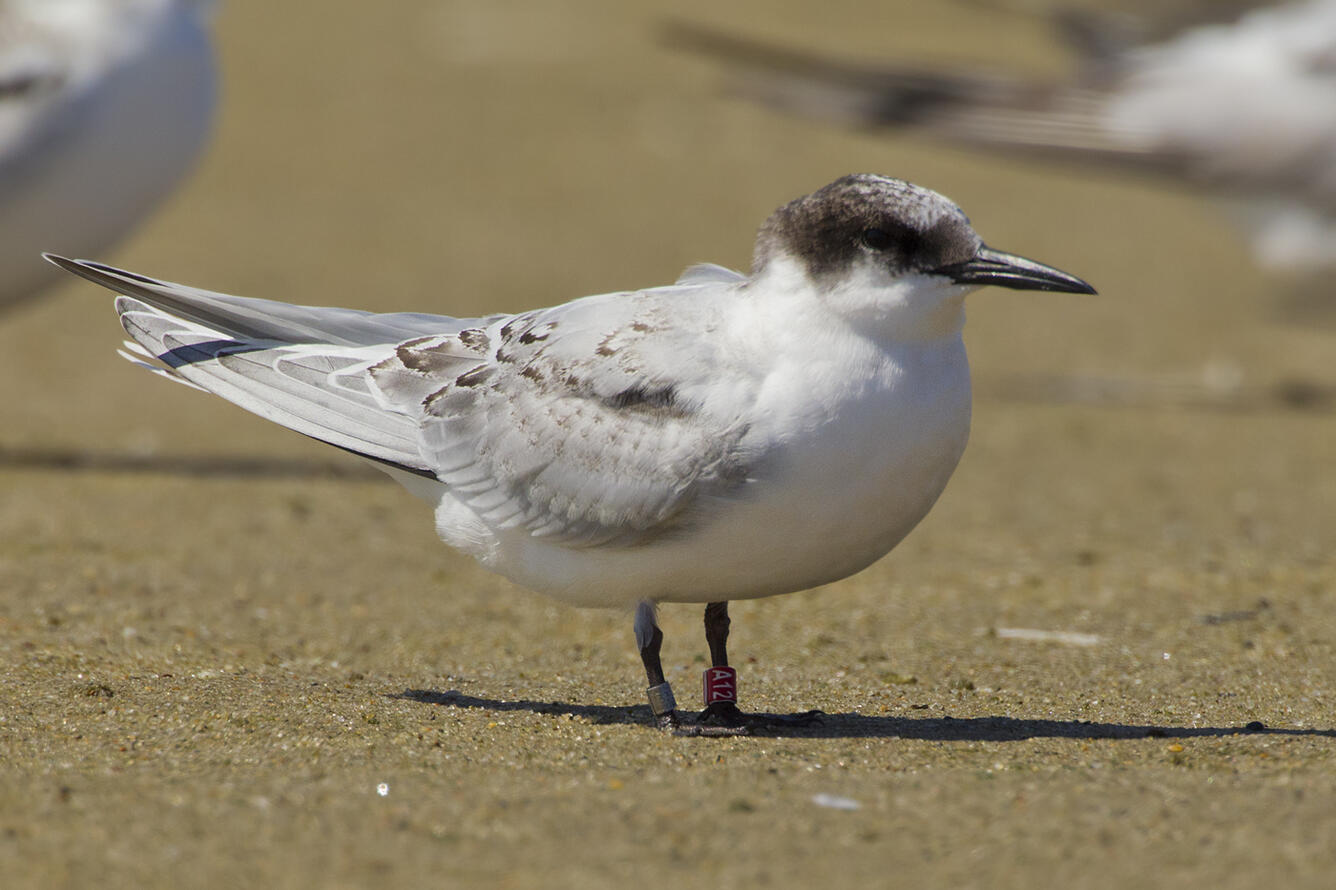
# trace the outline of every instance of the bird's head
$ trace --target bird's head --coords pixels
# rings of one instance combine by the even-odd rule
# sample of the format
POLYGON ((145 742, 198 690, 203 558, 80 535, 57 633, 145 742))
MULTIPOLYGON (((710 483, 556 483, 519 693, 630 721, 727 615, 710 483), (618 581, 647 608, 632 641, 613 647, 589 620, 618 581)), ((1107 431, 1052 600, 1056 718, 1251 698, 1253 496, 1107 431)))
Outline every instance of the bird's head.
POLYGON ((763 225, 758 235, 752 276, 774 274, 797 276, 816 290, 831 308, 862 323, 890 327, 908 336, 960 329, 964 294, 977 287, 990 284, 1015 289, 1094 294, 1094 289, 1081 279, 1046 265, 986 246, 959 207, 942 195, 904 181, 871 174, 851 174, 777 209, 763 225))

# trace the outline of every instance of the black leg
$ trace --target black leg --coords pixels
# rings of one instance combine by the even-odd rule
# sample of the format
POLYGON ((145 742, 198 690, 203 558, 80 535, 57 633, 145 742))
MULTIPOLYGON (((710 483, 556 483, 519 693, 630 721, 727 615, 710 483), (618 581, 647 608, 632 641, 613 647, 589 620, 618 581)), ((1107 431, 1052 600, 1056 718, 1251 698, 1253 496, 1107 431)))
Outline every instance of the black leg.
MULTIPOLYGON (((806 725, 818 720, 819 712, 791 716, 769 715, 745 715, 736 706, 736 689, 730 668, 723 689, 732 695, 720 695, 716 685, 715 701, 709 702, 697 720, 684 723, 678 714, 673 693, 664 673, 661 661, 663 634, 656 621, 654 604, 647 601, 638 604, 635 617, 635 635, 649 686, 647 694, 656 725, 661 729, 685 736, 721 736, 744 735, 752 731, 806 725)), ((726 602, 708 603, 705 612, 706 636, 711 655, 712 669, 728 669, 726 646, 730 623, 726 602)))
POLYGON ((663 673, 660 654, 663 637, 662 630, 654 625, 648 645, 641 649, 640 653, 646 672, 648 684, 652 687, 662 684, 666 681, 663 673))
POLYGON ((728 666, 727 641, 731 622, 728 613, 728 602, 712 602, 706 606, 704 620, 707 643, 710 651, 712 667, 707 673, 706 683, 707 695, 706 706, 697 719, 698 735, 744 734, 755 731, 779 730, 808 726, 820 722, 821 712, 813 711, 793 715, 749 714, 742 712, 737 706, 736 672, 728 666))
POLYGON ((664 634, 656 623, 654 603, 642 602, 637 607, 634 629, 648 683, 647 695, 657 726, 662 729, 674 731, 680 724, 672 691, 663 673, 660 654, 664 634))
MULTIPOLYGON (((711 657, 712 668, 728 668, 727 641, 731 621, 728 614, 728 602, 707 603, 704 615, 705 634, 711 657)), ((745 725, 745 716, 739 710, 736 703, 735 675, 730 668, 724 679, 726 690, 732 689, 731 697, 707 700, 705 708, 698 717, 700 725, 738 728, 745 725)), ((711 687, 710 675, 707 671, 706 689, 711 687)))
POLYGON ((715 602, 707 604, 704 615, 705 633, 711 656, 713 666, 728 666, 726 646, 730 625, 727 602, 715 602))

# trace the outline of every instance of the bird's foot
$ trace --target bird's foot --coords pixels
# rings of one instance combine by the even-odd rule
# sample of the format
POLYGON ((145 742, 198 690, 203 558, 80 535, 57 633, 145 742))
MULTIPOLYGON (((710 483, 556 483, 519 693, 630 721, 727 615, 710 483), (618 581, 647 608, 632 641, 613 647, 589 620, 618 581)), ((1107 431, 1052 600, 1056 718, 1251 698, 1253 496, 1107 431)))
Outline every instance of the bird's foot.
POLYGON ((740 727, 747 725, 748 716, 739 709, 734 701, 714 701, 706 706, 696 717, 697 724, 704 726, 717 726, 740 727))
POLYGON ((699 719, 691 722, 684 721, 681 714, 676 710, 675 698, 668 683, 665 682, 647 689, 650 706, 653 713, 656 727, 664 731, 678 736, 693 737, 713 737, 746 735, 749 731, 747 727, 740 723, 732 723, 722 720, 707 724, 701 723, 699 719))
POLYGON ((714 700, 693 718, 686 719, 677 711, 675 699, 667 682, 648 689, 648 695, 657 728, 681 737, 731 737, 810 727, 821 723, 825 713, 818 710, 786 715, 763 713, 748 714, 741 711, 733 700, 714 700))
POLYGON ((715 702, 694 716, 685 717, 675 710, 666 714, 656 715, 656 724, 659 729, 680 737, 735 737, 808 727, 820 724, 825 714, 818 710, 789 715, 761 713, 744 713, 732 702, 715 702))
POLYGON ((746 733, 761 732, 808 727, 820 724, 825 714, 817 709, 797 714, 746 713, 741 711, 733 701, 714 701, 696 716, 696 725, 705 728, 724 728, 741 729, 746 733))
POLYGON ((702 723, 698 717, 684 717, 675 711, 671 714, 656 717, 658 727, 679 737, 732 737, 749 735, 752 729, 744 723, 702 723))

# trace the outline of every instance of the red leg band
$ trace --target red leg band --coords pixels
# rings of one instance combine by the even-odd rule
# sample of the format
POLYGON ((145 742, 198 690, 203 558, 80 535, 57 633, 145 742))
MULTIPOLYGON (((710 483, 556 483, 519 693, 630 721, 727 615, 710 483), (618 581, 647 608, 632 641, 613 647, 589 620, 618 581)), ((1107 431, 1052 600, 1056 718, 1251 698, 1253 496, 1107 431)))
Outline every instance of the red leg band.
POLYGON ((707 707, 717 702, 728 702, 737 703, 737 687, 736 670, 729 666, 715 666, 705 670, 703 678, 703 695, 704 703, 707 707))

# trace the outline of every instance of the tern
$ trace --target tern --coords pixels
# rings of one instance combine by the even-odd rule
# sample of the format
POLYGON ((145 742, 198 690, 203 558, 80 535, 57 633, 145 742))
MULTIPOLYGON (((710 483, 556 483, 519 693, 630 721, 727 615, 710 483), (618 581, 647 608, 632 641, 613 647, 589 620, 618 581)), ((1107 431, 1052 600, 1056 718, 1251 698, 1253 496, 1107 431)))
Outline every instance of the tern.
POLYGON ((652 712, 659 727, 690 735, 734 734, 765 727, 770 718, 737 709, 736 672, 727 664, 728 601, 799 591, 852 575, 886 554, 928 514, 966 448, 971 412, 970 376, 962 334, 965 295, 981 286, 1089 294, 1094 288, 1066 272, 986 246, 957 205, 936 192, 897 179, 856 173, 776 209, 759 230, 750 275, 711 265, 693 266, 674 285, 585 297, 550 308, 470 319, 415 313, 377 314, 237 297, 164 282, 97 263, 46 255, 52 263, 118 293, 115 308, 130 338, 123 355, 172 379, 205 390, 276 423, 366 458, 433 505, 440 538, 516 583, 572 604, 631 610, 652 712), (705 710, 695 718, 680 713, 661 664, 657 605, 705 602, 705 632, 712 663, 705 676, 705 710))
POLYGON ((182 179, 206 144, 216 100, 215 65, 210 41, 209 0, 0 0, 0 312, 34 295, 61 276, 38 258, 39 251, 57 238, 78 253, 102 252, 129 233, 182 179))

